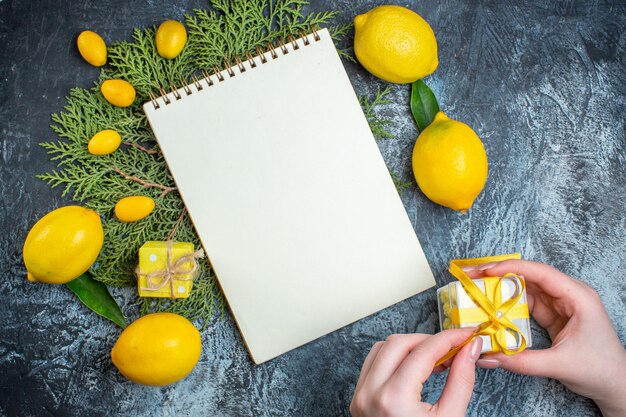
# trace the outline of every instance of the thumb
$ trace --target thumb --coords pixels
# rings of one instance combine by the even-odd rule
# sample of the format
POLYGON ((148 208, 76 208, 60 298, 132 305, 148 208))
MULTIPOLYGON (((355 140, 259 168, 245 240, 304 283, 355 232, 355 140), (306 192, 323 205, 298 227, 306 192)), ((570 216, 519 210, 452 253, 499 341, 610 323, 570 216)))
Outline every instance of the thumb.
POLYGON ((475 380, 475 364, 481 352, 482 346, 482 339, 478 336, 475 340, 467 345, 457 353, 452 362, 447 380, 441 396, 436 406, 438 415, 445 416, 465 416, 470 399, 473 391, 475 380))
POLYGON ((543 350, 526 350, 520 353, 510 356, 500 353, 486 355, 484 358, 477 361, 477 366, 489 369, 498 368, 502 368, 515 373, 525 375, 554 378, 558 380, 559 372, 562 368, 558 357, 551 348, 543 350))

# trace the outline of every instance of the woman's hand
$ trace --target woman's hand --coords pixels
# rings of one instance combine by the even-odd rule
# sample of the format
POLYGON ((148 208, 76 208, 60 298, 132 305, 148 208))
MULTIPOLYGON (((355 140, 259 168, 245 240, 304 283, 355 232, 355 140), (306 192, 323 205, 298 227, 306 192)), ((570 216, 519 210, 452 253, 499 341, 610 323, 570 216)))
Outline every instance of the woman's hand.
POLYGON ((487 355, 476 364, 484 368, 502 368, 521 374, 555 378, 571 390, 594 400, 606 416, 626 416, 626 352, 613 328, 599 296, 591 287, 566 275, 547 265, 530 261, 508 260, 497 263, 463 268, 473 278, 481 276, 500 276, 511 272, 525 277, 529 310, 539 325, 547 329, 552 341, 552 346, 544 350, 528 350, 512 356, 507 356, 501 353, 487 355))
POLYGON ((446 384, 438 402, 433 405, 421 401, 421 392, 424 383, 433 372, 445 370, 443 366, 433 369, 436 362, 452 348, 459 345, 472 335, 473 329, 445 330, 435 335, 417 334, 392 335, 385 341, 374 344, 363 365, 350 408, 353 417, 431 416, 460 417, 464 416, 473 391, 475 376, 475 365, 482 347, 482 341, 479 337, 461 349, 451 362, 450 370, 446 384))

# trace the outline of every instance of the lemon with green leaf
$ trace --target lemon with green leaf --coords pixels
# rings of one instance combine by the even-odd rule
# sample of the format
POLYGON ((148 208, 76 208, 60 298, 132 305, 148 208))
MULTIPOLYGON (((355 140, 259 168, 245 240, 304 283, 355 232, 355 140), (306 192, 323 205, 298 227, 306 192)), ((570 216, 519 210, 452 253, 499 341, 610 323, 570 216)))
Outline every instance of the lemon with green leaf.
POLYGON ((463 212, 468 210, 482 190, 486 182, 488 173, 488 160, 483 144, 472 128, 462 122, 450 119, 442 112, 438 112, 430 125, 424 129, 418 137, 413 151, 412 164, 415 177, 418 185, 424 194, 432 201, 449 208, 463 212))
POLYGON ((32 228, 27 235, 23 249, 23 259, 28 273, 27 277, 31 281, 36 281, 53 284, 64 284, 78 277, 88 270, 95 261, 103 245, 104 235, 100 217, 95 211, 79 206, 65 206, 52 211, 40 219, 32 228))

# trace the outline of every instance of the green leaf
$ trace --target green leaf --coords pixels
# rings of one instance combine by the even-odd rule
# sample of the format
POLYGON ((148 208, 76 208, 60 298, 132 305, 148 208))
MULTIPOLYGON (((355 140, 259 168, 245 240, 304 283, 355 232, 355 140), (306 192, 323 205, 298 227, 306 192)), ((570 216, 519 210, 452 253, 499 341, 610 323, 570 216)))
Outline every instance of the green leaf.
POLYGON ((436 97, 430 88, 421 80, 417 80, 412 85, 412 89, 410 107, 418 128, 421 133, 427 126, 431 124, 435 116, 440 110, 436 97))
POLYGON ((86 306, 98 314, 110 320, 119 326, 123 328, 127 327, 126 320, 120 308, 108 291, 106 285, 101 282, 94 280, 89 272, 85 272, 84 274, 65 284, 86 306))

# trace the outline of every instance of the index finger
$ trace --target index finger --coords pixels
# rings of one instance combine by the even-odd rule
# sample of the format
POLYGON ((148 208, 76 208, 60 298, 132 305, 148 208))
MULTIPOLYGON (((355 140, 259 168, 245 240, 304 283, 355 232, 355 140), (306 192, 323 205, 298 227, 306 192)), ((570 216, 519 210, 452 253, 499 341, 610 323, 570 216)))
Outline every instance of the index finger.
POLYGON ((399 390, 414 387, 416 379, 421 385, 426 381, 433 371, 434 366, 437 361, 454 347, 459 345, 472 336, 474 332, 474 328, 468 328, 464 329, 457 329, 445 330, 428 338, 414 348, 412 350, 390 378, 388 384, 395 387, 399 390))

